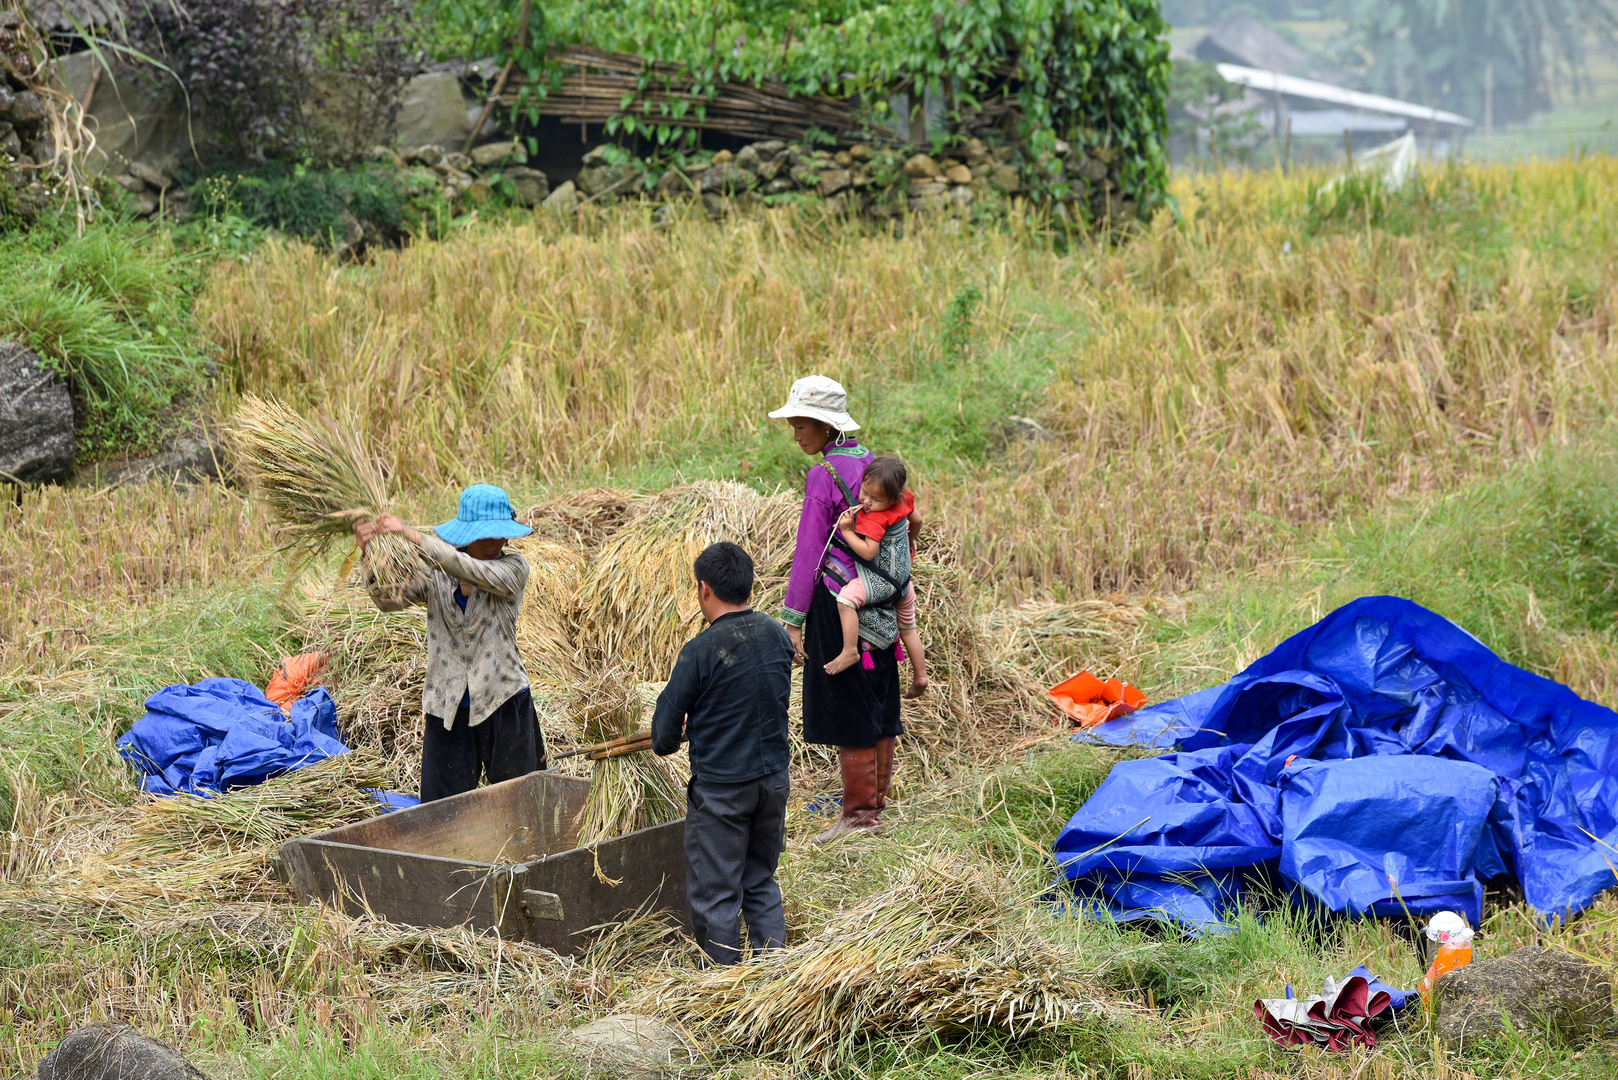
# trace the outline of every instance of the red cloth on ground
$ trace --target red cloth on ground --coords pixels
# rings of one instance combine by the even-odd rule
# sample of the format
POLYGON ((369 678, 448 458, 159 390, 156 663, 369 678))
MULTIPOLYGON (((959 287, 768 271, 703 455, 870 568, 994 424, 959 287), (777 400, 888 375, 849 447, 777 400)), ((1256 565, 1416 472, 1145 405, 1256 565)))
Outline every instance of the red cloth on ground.
POLYGON ((899 501, 886 510, 875 512, 861 510, 857 513, 854 524, 854 534, 870 539, 881 540, 888 529, 898 522, 908 517, 914 511, 915 499, 912 490, 906 489, 899 501))

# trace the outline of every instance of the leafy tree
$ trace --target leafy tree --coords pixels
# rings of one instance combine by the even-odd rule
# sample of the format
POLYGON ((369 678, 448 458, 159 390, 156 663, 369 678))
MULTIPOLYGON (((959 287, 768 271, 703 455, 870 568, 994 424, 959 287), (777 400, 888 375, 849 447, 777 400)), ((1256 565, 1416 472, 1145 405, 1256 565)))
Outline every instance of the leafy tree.
POLYGON ((1448 109, 1479 120, 1484 114, 1486 72, 1492 67, 1494 84, 1494 119, 1499 122, 1522 118, 1549 105, 1552 78, 1563 74, 1576 90, 1589 86, 1583 47, 1591 32, 1612 44, 1618 23, 1614 0, 1352 0, 1349 18, 1354 28, 1348 59, 1365 71, 1370 90, 1448 109))

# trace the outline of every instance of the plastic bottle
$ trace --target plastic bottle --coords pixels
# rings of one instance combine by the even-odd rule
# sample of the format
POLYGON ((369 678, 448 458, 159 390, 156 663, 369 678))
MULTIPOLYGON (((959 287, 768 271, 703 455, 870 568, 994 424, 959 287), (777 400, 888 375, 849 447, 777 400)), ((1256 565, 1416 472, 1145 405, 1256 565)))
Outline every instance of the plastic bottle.
POLYGON ((1428 1002, 1433 985, 1446 973, 1469 964, 1473 954, 1472 944, 1473 934, 1464 917, 1457 913, 1445 911, 1435 915, 1424 930, 1427 938, 1438 945, 1438 951, 1423 980, 1422 997, 1424 1002, 1428 1002))

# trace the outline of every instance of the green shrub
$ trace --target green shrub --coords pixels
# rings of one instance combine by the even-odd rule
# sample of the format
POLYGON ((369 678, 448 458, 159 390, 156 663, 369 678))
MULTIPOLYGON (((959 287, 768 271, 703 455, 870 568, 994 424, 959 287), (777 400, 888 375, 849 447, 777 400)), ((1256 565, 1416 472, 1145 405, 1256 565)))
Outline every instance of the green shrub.
POLYGON ((77 237, 64 226, 49 223, 28 233, 0 237, 0 339, 21 340, 68 380, 77 405, 80 449, 92 451, 123 443, 140 443, 155 435, 160 417, 177 398, 198 389, 206 375, 206 360, 192 336, 191 293, 198 279, 195 264, 178 253, 164 236, 125 222, 99 223, 77 237))
POLYGON ((348 170, 312 170, 299 165, 272 164, 242 171, 219 173, 199 179, 188 188, 192 205, 204 208, 211 217, 235 213, 258 228, 271 229, 333 249, 342 246, 354 222, 359 224, 369 241, 395 244, 412 235, 437 236, 455 214, 439 193, 436 175, 425 169, 397 170, 365 167, 348 170))

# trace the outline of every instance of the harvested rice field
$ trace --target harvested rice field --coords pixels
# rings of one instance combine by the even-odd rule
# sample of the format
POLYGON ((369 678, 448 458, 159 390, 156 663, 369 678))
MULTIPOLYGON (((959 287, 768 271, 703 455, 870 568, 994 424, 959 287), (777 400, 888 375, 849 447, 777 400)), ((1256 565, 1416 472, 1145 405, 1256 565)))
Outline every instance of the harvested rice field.
MULTIPOLYGON (((279 242, 212 270, 195 321, 219 368, 207 406, 233 454, 224 484, 41 488, 0 506, 0 1075, 25 1075, 75 1026, 126 1022, 181 1049, 213 1078, 576 1077, 590 1072, 566 1033, 605 1015, 644 1014, 681 1025, 698 1051, 686 1074, 722 1077, 1452 1078, 1612 1076, 1618 1030, 1576 1044, 1522 1032, 1454 1050, 1409 1012, 1370 1049, 1286 1051, 1263 1036, 1252 1003, 1367 965, 1396 987, 1420 984, 1416 952, 1387 922, 1319 918, 1279 901, 1253 904, 1225 933, 1194 936, 1067 915, 1052 902, 1051 840, 1125 752, 1076 744, 1044 690, 1081 669, 1133 683, 1157 703, 1217 683, 1350 598, 1397 593, 1453 619, 1506 659, 1618 706, 1618 160, 1434 168, 1402 190, 1350 205, 1315 196, 1326 174, 1227 174, 1177 182, 1179 213, 1104 242, 1024 222, 988 228, 931 220, 884 232, 798 210, 657 224, 631 207, 480 223, 351 265, 279 242), (389 509, 415 525, 446 520, 463 485, 500 483, 534 533, 516 544, 532 565, 519 643, 552 752, 638 730, 682 643, 700 628, 690 560, 714 539, 739 541, 758 564, 755 605, 775 612, 784 594, 808 458, 767 417, 795 378, 819 372, 844 382, 867 446, 905 458, 928 519, 914 573, 933 686, 906 708, 885 832, 813 847, 839 783, 834 755, 795 738, 783 866, 788 948, 736 969, 699 970, 694 947, 653 910, 628 911, 574 956, 463 929, 422 929, 298 902, 273 866, 281 842, 376 814, 368 789, 417 790, 426 625, 420 609, 384 614, 355 582, 365 565, 398 579, 394 558, 356 560, 342 511, 389 509), (280 657, 330 650, 329 687, 350 754, 212 799, 148 800, 112 746, 159 687, 225 675, 263 686, 280 657)), ((655 769, 569 758, 558 769, 597 780, 586 821, 604 837, 681 812, 684 752, 655 769)), ((1476 946, 1483 957, 1545 943, 1618 968, 1618 896, 1551 930, 1503 894, 1490 898, 1476 946)))

